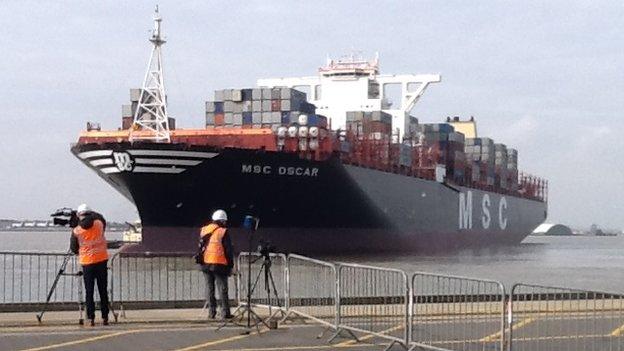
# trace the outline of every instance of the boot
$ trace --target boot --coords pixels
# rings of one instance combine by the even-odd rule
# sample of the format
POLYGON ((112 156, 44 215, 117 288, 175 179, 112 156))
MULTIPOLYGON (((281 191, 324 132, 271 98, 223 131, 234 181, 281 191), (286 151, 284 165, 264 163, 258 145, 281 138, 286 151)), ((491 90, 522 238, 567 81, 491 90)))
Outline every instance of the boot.
POLYGON ((109 324, 108 318, 104 318, 103 320, 103 324, 104 326, 108 326, 109 324))

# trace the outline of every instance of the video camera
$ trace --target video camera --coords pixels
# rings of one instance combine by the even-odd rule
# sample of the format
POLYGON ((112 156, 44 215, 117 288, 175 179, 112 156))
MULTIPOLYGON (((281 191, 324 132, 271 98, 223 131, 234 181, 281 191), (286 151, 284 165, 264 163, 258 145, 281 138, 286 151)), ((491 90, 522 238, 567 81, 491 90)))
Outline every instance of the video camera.
POLYGON ((66 226, 68 225, 71 229, 77 227, 79 223, 79 219, 77 215, 77 211, 66 207, 58 209, 53 213, 49 216, 53 217, 53 225, 66 226))
POLYGON ((268 241, 264 240, 260 241, 257 248, 257 252, 261 254, 264 258, 269 258, 271 253, 276 251, 275 250, 275 246, 273 245, 268 241))

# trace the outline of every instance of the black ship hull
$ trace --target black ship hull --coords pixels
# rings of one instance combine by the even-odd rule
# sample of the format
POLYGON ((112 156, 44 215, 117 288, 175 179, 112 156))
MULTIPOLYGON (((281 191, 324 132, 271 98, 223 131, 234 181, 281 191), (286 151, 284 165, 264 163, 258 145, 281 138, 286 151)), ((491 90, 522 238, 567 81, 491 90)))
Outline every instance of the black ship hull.
POLYGON ((214 149, 183 144, 144 144, 110 143, 106 144, 76 144, 71 151, 113 187, 136 205, 143 225, 143 242, 125 249, 130 251, 169 252, 194 252, 199 228, 209 220, 212 212, 220 208, 227 211, 236 249, 240 251, 248 248, 248 233, 239 228, 245 214, 260 217, 260 226, 254 238, 270 241, 279 251, 312 254, 382 251, 416 251, 425 252, 518 243, 546 218, 546 203, 538 201, 468 188, 450 186, 427 180, 344 164, 337 157, 324 161, 303 160, 294 154, 242 149, 214 149))

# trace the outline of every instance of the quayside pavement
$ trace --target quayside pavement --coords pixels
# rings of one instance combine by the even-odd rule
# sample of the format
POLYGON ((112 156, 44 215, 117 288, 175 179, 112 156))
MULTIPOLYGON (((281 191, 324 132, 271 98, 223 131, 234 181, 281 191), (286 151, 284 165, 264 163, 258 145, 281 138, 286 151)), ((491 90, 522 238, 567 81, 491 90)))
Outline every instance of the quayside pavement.
POLYGON ((106 327, 98 324, 94 327, 78 326, 76 312, 51 312, 45 316, 44 322, 40 325, 36 322, 35 313, 8 313, 0 314, 0 350, 7 351, 20 350, 24 351, 49 350, 92 350, 96 351, 125 350, 174 350, 181 351, 202 350, 241 351, 290 350, 382 350, 388 344, 373 338, 363 338, 359 344, 346 339, 337 339, 332 345, 326 342, 331 333, 320 326, 307 324, 282 324, 276 329, 270 330, 266 328, 255 329, 249 334, 243 334, 245 327, 227 326, 217 332, 220 322, 206 322, 197 309, 184 310, 156 310, 126 311, 126 317, 106 327))

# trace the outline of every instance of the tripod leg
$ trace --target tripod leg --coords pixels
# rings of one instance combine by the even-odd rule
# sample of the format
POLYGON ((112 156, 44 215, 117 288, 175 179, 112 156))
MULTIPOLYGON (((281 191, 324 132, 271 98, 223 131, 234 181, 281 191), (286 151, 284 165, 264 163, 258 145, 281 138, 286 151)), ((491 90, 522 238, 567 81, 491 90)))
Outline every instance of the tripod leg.
POLYGON ((71 253, 67 253, 55 278, 49 291, 47 295, 46 300, 42 308, 42 310, 36 317, 39 323, 42 323, 42 318, 47 309, 47 307, 55 290, 59 280, 62 275, 63 275, 70 258, 72 254, 71 253))
POLYGON ((81 272, 80 273, 76 275, 78 280, 78 303, 79 317, 78 324, 80 325, 84 325, 84 319, 83 312, 84 314, 83 305, 83 278, 81 272))

